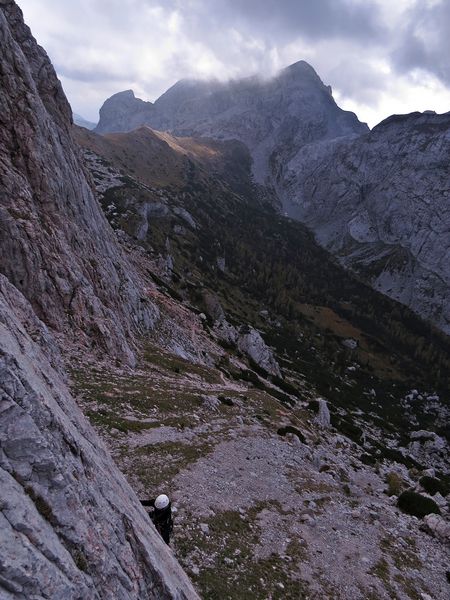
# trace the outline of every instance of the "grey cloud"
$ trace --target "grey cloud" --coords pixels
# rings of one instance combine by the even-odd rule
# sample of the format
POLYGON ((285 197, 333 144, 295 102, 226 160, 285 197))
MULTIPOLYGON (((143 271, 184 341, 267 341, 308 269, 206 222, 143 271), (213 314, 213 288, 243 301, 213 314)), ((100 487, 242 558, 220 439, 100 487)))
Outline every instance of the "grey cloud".
POLYGON ((100 84, 107 82, 113 83, 120 87, 122 85, 126 85, 129 80, 126 76, 128 74, 119 74, 113 71, 100 68, 97 69, 91 66, 80 66, 79 68, 67 66, 65 64, 58 61, 54 61, 54 65, 55 69, 60 76, 77 81, 85 83, 100 84))
POLYGON ((372 39, 379 39, 385 35, 385 27, 382 22, 379 10, 373 2, 357 3, 343 0, 277 0, 217 0, 212 3, 218 9, 217 14, 219 19, 227 17, 231 20, 242 17, 253 27, 263 28, 264 33, 271 37, 291 37, 301 35, 308 39, 337 38, 351 38, 368 41, 372 39))
POLYGON ((258 72, 266 75, 301 58, 310 62, 326 84, 331 84, 345 98, 365 106, 376 107, 381 94, 393 94, 398 75, 407 74, 418 67, 432 73, 450 85, 449 60, 450 0, 430 7, 424 0, 419 0, 408 10, 392 11, 388 0, 80 0, 76 3, 57 0, 20 0, 26 14, 27 5, 34 19, 30 24, 39 41, 45 46, 64 82, 75 110, 92 118, 101 101, 113 92, 133 87, 143 99, 154 100, 178 79, 197 76, 238 77, 258 72), (38 37, 41 26, 45 39, 38 37), (396 71, 389 75, 388 64, 396 71))
POLYGON ((415 6, 404 14, 404 27, 398 36, 399 40, 391 54, 392 63, 399 73, 407 73, 418 68, 424 70, 440 79, 445 84, 450 84, 450 3, 442 0, 439 4, 424 7, 422 2, 416 2, 415 6))
POLYGON ((349 98, 358 98, 358 101, 370 106, 374 106, 377 102, 378 94, 386 88, 387 81, 386 76, 378 71, 369 63, 358 57, 352 57, 352 59, 339 62, 336 66, 327 72, 328 77, 341 92, 345 96, 349 98))

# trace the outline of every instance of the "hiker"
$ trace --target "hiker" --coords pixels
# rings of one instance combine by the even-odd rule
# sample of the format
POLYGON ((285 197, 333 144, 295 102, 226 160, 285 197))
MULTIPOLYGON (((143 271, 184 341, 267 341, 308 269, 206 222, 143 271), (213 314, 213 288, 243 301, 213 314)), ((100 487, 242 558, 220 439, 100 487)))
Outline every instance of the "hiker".
POLYGON ((171 503, 167 495, 161 494, 156 499, 146 500, 141 500, 142 506, 154 508, 149 514, 157 530, 167 545, 169 545, 170 539, 170 535, 173 529, 171 503))

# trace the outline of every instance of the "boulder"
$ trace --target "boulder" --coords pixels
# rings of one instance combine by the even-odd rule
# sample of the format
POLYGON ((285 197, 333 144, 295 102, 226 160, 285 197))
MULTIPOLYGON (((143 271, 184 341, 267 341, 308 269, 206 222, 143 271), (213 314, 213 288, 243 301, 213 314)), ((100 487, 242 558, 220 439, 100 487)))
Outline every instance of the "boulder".
POLYGON ((441 541, 445 543, 450 543, 450 523, 441 516, 436 514, 429 514, 424 517, 424 522, 427 530, 435 537, 441 541))
POLYGON ((271 349, 267 346, 259 332, 251 327, 246 327, 240 329, 237 342, 238 349, 243 353, 247 355, 257 365, 268 373, 275 376, 281 377, 281 371, 271 349))
POLYGON ((325 428, 330 428, 330 414, 326 400, 322 398, 317 398, 318 406, 318 413, 316 417, 315 416, 315 421, 320 427, 325 428))

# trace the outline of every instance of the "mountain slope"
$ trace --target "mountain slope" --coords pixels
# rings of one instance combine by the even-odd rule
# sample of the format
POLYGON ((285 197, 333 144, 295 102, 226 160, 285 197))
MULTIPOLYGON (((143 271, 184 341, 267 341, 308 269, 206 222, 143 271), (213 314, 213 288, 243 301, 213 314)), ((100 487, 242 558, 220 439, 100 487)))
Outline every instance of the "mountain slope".
POLYGON ((450 113, 443 115, 413 113, 409 115, 390 117, 367 134, 351 141, 337 141, 332 144, 303 148, 287 166, 285 181, 285 208, 310 227, 321 243, 336 255, 345 266, 357 272, 375 288, 408 306, 450 334, 450 188, 448 180, 448 158, 450 154, 450 113))
POLYGON ((275 79, 264 81, 252 77, 227 83, 183 80, 174 85, 153 104, 136 99, 131 91, 120 93, 107 100, 101 109, 97 131, 127 131, 143 123, 180 135, 202 135, 218 139, 238 139, 250 149, 253 164, 252 169, 256 181, 268 185, 276 195, 281 210, 306 223, 325 247, 337 255, 343 265, 355 271, 378 290, 403 303, 448 333, 450 329, 449 314, 448 235, 449 225, 447 189, 448 117, 430 114, 392 117, 370 132, 353 114, 338 109, 328 89, 308 64, 301 61, 283 70, 275 79))
MULTIPOLYGON (((135 489, 168 489, 178 508, 174 538, 175 551, 204 597, 264 600, 271 597, 410 598, 411 590, 444 600, 448 594, 445 542, 431 536, 428 523, 399 513, 396 497, 407 487, 422 494, 431 472, 444 497, 432 496, 440 504, 439 529, 446 532, 448 518, 449 428, 449 385, 450 349, 447 338, 399 304, 374 291, 343 270, 300 223, 277 214, 251 180, 249 152, 238 177, 230 183, 208 158, 211 140, 191 140, 161 134, 142 127, 129 133, 100 135, 77 131, 104 209, 113 228, 148 264, 160 302, 170 303, 197 336, 200 362, 192 363, 175 348, 170 354, 150 340, 138 369, 131 373, 75 369, 74 386, 90 419, 107 442, 135 489), (177 174, 174 178, 161 177, 160 158, 177 174), (433 565, 423 557, 434 556, 433 565), (216 345, 204 346, 207 338, 216 345)), ((227 156, 227 148, 215 142, 215 156, 227 156)))
MULTIPOLYGON (((80 130, 75 134, 82 145, 105 211, 112 226, 128 236, 129 243, 137 245, 148 253, 177 295, 204 310, 203 290, 208 289, 218 295, 230 318, 241 324, 249 317, 259 326, 268 326, 255 307, 271 309, 286 319, 293 332, 320 323, 311 315, 311 305, 329 308, 336 317, 348 322, 348 331, 362 330, 367 340, 373 338, 366 349, 360 348, 366 362, 381 364, 370 354, 391 355, 385 376, 392 377, 396 370, 415 372, 416 376, 428 378, 432 372, 430 383, 445 387, 449 345, 445 337, 412 315, 407 309, 375 292, 341 269, 326 252, 316 244, 311 234, 298 222, 278 215, 251 181, 250 161, 240 160, 242 168, 240 179, 229 182, 225 173, 220 176, 208 156, 211 142, 205 139, 202 151, 198 150, 203 140, 197 140, 197 154, 186 157, 184 147, 192 146, 192 140, 172 137, 170 147, 160 134, 143 127, 132 132, 102 136, 80 130), (170 165, 177 165, 177 178, 161 183, 159 163, 161 155, 170 165), (423 351, 429 344, 437 351, 430 360, 423 351)), ((323 362, 334 363, 338 346, 333 342, 345 335, 337 324, 329 322, 331 329, 320 344, 328 356, 323 362)), ((216 142, 216 153, 225 157, 228 149, 216 142)))

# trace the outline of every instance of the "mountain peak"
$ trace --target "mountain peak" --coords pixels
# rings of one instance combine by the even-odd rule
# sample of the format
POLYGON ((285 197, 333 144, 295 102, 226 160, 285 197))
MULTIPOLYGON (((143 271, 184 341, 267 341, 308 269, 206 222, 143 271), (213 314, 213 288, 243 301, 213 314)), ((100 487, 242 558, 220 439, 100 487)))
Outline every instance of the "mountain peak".
POLYGON ((301 72, 307 72, 315 75, 318 76, 317 73, 313 67, 307 62, 303 60, 300 60, 288 66, 283 69, 284 71, 301 72))

